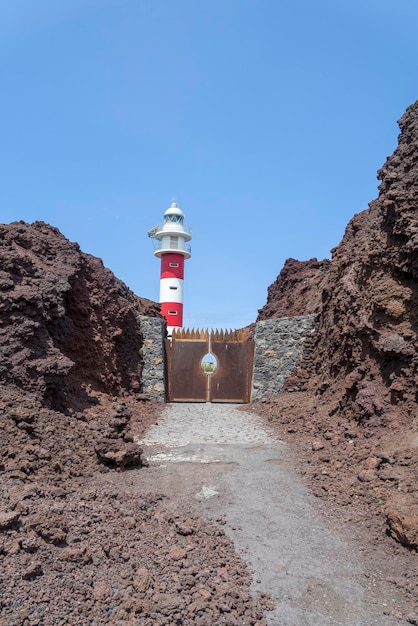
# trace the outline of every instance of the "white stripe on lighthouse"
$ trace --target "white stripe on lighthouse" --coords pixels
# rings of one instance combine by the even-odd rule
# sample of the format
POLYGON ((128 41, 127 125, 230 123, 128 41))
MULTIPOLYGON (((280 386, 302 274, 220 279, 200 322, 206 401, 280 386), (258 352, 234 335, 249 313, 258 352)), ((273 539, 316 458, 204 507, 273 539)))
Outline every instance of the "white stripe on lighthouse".
POLYGON ((183 303, 183 288, 184 280, 177 278, 171 277, 169 278, 162 278, 160 281, 160 303, 169 302, 174 302, 183 303))

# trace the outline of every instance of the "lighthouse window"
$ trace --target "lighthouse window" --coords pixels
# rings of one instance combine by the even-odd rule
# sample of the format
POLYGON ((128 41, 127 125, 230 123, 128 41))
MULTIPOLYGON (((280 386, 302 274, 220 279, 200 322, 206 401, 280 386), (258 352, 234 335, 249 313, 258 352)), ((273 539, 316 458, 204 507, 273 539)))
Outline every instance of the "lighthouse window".
POLYGON ((169 267, 179 267, 179 263, 171 262, 169 263, 169 267))
POLYGON ((176 223, 183 224, 183 220, 184 220, 183 216, 175 215, 168 215, 164 217, 164 222, 167 223, 176 223))
POLYGON ((177 311, 173 310, 169 310, 168 313, 170 315, 177 315, 177 311))
POLYGON ((176 290, 179 288, 176 286, 170 286, 170 290, 176 290))
POLYGON ((175 236, 171 236, 170 239, 170 247, 173 248, 178 248, 178 237, 175 236))

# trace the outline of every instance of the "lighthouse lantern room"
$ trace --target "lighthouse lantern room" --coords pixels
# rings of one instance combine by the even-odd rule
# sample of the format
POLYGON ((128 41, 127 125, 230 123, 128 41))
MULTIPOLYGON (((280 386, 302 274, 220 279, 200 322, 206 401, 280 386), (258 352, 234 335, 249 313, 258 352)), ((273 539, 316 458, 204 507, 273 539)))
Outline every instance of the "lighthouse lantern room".
POLYGON ((160 285, 160 294, 161 312, 167 320, 167 332, 170 337, 174 328, 181 328, 183 324, 184 260, 191 257, 191 247, 189 243, 192 237, 190 228, 185 224, 185 215, 174 200, 164 215, 164 220, 162 226, 158 225, 147 233, 153 239, 155 256, 161 258, 160 285))

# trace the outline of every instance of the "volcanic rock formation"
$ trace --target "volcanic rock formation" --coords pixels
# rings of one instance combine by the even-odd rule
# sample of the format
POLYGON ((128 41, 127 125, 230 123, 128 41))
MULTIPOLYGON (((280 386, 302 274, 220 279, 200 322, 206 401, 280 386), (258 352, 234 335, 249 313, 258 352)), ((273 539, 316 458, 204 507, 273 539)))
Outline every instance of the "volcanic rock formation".
POLYGON ((282 317, 307 315, 318 312, 321 301, 322 289, 327 279, 327 275, 330 265, 330 260, 326 259, 319 261, 314 258, 307 261, 300 261, 293 259, 287 259, 285 264, 275 282, 268 287, 267 303, 258 313, 257 321, 282 317))
POLYGON ((0 376, 2 381, 33 392, 52 408, 67 409, 75 402, 79 407, 88 386, 97 391, 118 394, 122 389, 138 391, 142 366, 140 351, 142 342, 139 315, 159 316, 159 305, 135 295, 105 267, 100 259, 81 252, 78 244, 69 242, 57 229, 42 222, 30 224, 19 222, 0 226, 0 349, 2 356, 0 364, 0 376))
POLYGON ((398 147, 378 173, 380 194, 363 213, 355 215, 348 225, 342 241, 333 251, 332 262, 312 259, 303 263, 289 258, 275 282, 269 287, 267 304, 259 313, 259 319, 317 313, 317 333, 312 348, 315 354, 311 370, 311 390, 318 384, 324 389, 324 399, 338 396, 334 412, 363 422, 372 420, 385 425, 399 416, 399 409, 413 421, 416 411, 418 376, 418 351, 417 346, 418 314, 418 103, 410 107, 399 122, 401 130, 398 147))
POLYGON ((372 506, 372 514, 385 515, 392 535, 408 547, 417 547, 418 521, 417 481, 418 477, 418 408, 418 102, 409 107, 399 122, 401 131, 397 148, 377 174, 381 181, 378 198, 370 203, 369 208, 353 217, 340 244, 332 251, 332 262, 305 262, 287 261, 276 282, 269 288, 267 305, 259 312, 259 318, 316 313, 316 332, 306 343, 302 359, 287 385, 288 389, 299 390, 299 394, 284 391, 265 408, 271 419, 286 424, 288 431, 306 437, 306 448, 311 458, 321 456, 323 471, 309 470, 318 495, 330 495, 344 505, 353 505, 354 499, 372 506))

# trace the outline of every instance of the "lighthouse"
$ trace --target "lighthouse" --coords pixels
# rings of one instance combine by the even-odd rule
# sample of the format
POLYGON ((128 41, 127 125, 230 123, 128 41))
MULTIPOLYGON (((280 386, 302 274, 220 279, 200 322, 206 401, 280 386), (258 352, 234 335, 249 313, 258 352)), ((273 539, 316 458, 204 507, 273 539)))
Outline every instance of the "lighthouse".
POLYGON ((183 327, 184 260, 191 257, 191 247, 189 243, 192 237, 190 228, 185 224, 185 215, 174 200, 171 205, 165 212, 162 226, 158 225, 147 233, 153 239, 155 256, 161 259, 160 282, 160 294, 161 312, 167 320, 167 335, 171 336, 173 329, 183 327))

